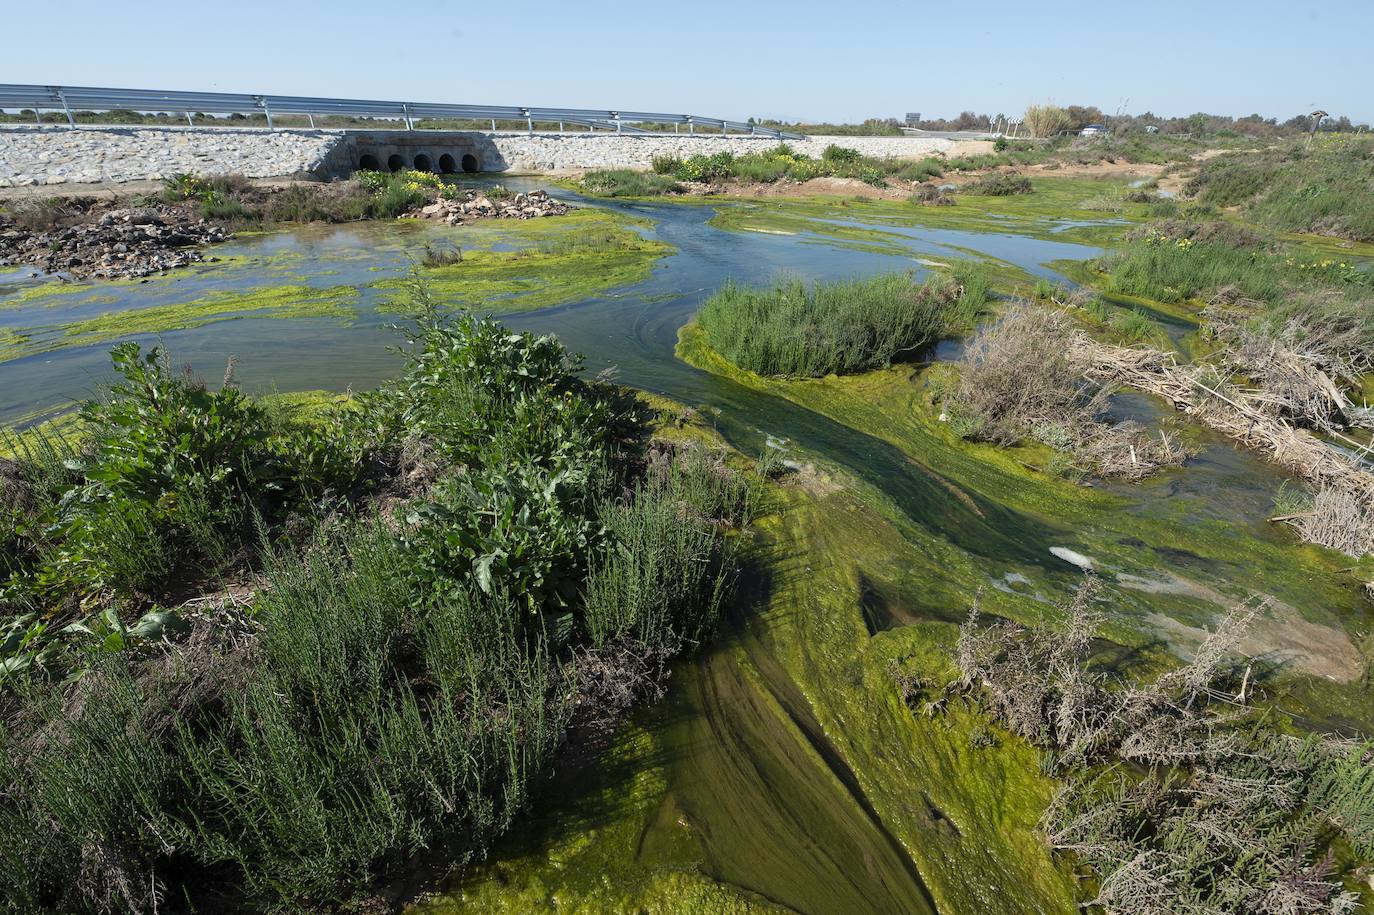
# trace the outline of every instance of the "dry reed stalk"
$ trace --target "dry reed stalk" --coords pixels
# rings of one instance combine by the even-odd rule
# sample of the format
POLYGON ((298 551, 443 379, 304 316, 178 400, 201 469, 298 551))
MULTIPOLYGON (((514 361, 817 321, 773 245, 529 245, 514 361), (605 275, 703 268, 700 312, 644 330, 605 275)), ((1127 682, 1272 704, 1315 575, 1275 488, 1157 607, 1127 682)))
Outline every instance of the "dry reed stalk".
POLYGON ((1069 357, 1084 368, 1088 377, 1103 383, 1129 386, 1167 399, 1178 409, 1206 425, 1264 454, 1273 462, 1309 480, 1319 488, 1314 510, 1284 519, 1297 526, 1306 538, 1359 556, 1374 549, 1374 475, 1362 444, 1331 432, 1353 448, 1348 451, 1336 448, 1264 407, 1270 402, 1264 393, 1241 390, 1226 382, 1212 366, 1180 366, 1173 355, 1144 347, 1124 347, 1101 343, 1080 332, 1071 341, 1069 357))

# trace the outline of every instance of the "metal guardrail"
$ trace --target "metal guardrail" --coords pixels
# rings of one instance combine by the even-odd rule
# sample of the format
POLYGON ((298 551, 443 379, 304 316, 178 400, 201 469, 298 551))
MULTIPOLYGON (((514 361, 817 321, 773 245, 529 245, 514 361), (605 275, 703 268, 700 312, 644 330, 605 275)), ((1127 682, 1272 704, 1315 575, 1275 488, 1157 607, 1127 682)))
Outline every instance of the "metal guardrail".
POLYGON ((77 127, 72 112, 123 110, 185 114, 190 124, 192 114, 264 113, 269 129, 273 129, 273 114, 307 115, 313 128, 315 114, 399 120, 412 130, 417 119, 448 118, 491 120, 493 132, 497 121, 523 121, 531 134, 535 121, 578 125, 624 133, 651 133, 635 125, 644 123, 686 125, 690 135, 699 126, 757 136, 804 140, 804 136, 752 124, 704 116, 653 112, 507 106, 460 105, 439 103, 321 98, 289 96, 10 84, 0 84, 0 109, 63 111, 71 128, 77 127))

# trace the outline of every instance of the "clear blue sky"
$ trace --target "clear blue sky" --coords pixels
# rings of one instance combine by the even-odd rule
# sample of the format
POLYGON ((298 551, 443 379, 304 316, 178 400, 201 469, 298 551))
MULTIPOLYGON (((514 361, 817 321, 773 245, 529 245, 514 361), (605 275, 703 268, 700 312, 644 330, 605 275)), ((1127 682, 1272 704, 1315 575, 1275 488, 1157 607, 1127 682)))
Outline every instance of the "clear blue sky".
POLYGON ((1110 114, 1125 100, 1129 111, 1181 116, 1195 111, 1287 117, 1316 107, 1374 122, 1374 0, 1071 2, 804 0, 703 0, 667 2, 433 0, 314 3, 252 0, 218 3, 154 0, 47 3, 13 1, 0 16, 0 82, 213 90, 501 104, 662 110, 720 116, 849 121, 919 111, 926 116, 952 116, 961 110, 1018 113, 1030 102, 1096 104, 1110 114))

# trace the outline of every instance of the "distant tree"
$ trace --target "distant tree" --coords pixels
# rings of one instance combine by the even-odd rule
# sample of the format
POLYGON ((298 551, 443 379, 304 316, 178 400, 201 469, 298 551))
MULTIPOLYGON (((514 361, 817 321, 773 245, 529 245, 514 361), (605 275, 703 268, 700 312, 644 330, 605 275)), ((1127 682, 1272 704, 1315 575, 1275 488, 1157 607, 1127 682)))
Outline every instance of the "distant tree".
POLYGON ((1069 120, 1069 129, 1077 131, 1091 124, 1106 124, 1106 119, 1102 111, 1097 106, 1086 106, 1070 105, 1066 110, 1069 120))

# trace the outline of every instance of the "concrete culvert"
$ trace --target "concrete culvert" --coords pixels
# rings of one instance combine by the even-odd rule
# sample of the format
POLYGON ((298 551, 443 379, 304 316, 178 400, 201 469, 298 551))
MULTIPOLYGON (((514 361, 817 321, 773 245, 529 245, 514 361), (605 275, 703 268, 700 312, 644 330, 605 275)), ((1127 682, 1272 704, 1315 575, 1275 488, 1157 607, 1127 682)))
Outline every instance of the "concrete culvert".
POLYGON ((429 172, 433 170, 431 159, 428 155, 422 154, 417 154, 414 159, 414 168, 418 171, 429 172))
POLYGON ((439 158, 439 169, 442 174, 450 174, 454 172, 456 168, 454 157, 450 154, 444 153, 439 158))
POLYGON ((380 164, 378 160, 374 155, 369 154, 365 154, 360 157, 358 168, 361 170, 367 170, 376 171, 380 169, 380 164))
POLYGON ((388 158, 387 167, 392 172, 397 172, 401 170, 405 167, 404 159, 398 154, 393 154, 388 158))
POLYGON ((461 162, 463 172, 474 173, 480 171, 480 163, 476 156, 472 154, 463 154, 461 162))

